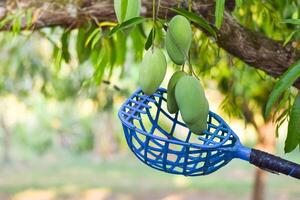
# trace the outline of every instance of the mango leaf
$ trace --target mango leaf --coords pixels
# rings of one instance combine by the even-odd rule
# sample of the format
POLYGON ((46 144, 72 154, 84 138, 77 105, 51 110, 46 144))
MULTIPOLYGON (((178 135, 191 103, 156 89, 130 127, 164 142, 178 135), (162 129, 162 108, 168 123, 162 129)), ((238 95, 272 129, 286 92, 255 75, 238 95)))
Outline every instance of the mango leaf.
POLYGON ((122 13, 121 8, 122 0, 114 0, 114 8, 115 14, 119 23, 122 22, 122 13))
POLYGON ((101 33, 101 29, 99 28, 95 28, 97 29, 94 29, 92 33, 91 32, 86 40, 85 45, 87 46, 92 42, 95 37, 101 33))
POLYGON ((190 20, 191 21, 198 25, 206 31, 211 35, 214 37, 216 37, 216 32, 210 24, 204 18, 200 16, 195 14, 195 13, 190 12, 183 9, 177 8, 170 8, 170 10, 172 10, 174 12, 184 16, 190 20))
POLYGON ((299 92, 296 98, 293 106, 291 111, 289 124, 288 127, 288 132, 287 137, 285 141, 285 149, 284 147, 285 153, 287 153, 292 152, 300 143, 300 130, 299 126, 300 122, 300 92, 299 92))
POLYGON ((17 14, 13 20, 12 25, 12 30, 13 34, 17 35, 21 32, 22 26, 22 17, 24 17, 20 14, 17 14))
POLYGON ((146 19, 142 17, 137 17, 133 18, 122 23, 123 24, 118 25, 111 30, 108 35, 110 37, 115 33, 119 31, 124 30, 126 29, 142 23, 146 21, 146 19))
POLYGON ((141 0, 114 0, 114 7, 115 13, 117 17, 118 22, 121 23, 130 19, 140 16, 141 4, 141 0))
POLYGON ((223 21, 224 14, 225 4, 225 0, 217 0, 216 2, 215 17, 215 25, 219 30, 221 26, 223 21))
POLYGON ((114 41, 115 49, 116 53, 115 53, 117 57, 116 60, 116 65, 121 65, 123 66, 125 62, 126 58, 126 44, 127 38, 124 32, 119 32, 115 34, 114 41))
POLYGON ((132 44, 133 46, 133 50, 134 60, 137 62, 141 61, 143 57, 143 54, 145 45, 145 39, 141 30, 137 25, 132 31, 130 34, 130 36, 133 42, 132 44))
POLYGON ((270 114, 272 108, 277 101, 280 96, 290 87, 291 87, 300 75, 300 60, 299 60, 289 67, 289 69, 282 75, 280 79, 276 84, 274 88, 269 97, 268 101, 266 105, 265 112, 265 118, 268 118, 270 114))
POLYGON ((124 21, 126 17, 128 4, 128 0, 121 0, 121 20, 124 21))
POLYGON ((54 47, 53 53, 54 61, 54 67, 56 72, 59 72, 61 68, 62 60, 62 49, 55 46, 54 47))
POLYGON ((68 31, 65 31, 62 35, 61 39, 62 45, 62 57, 67 63, 70 62, 71 56, 69 52, 69 45, 70 33, 72 32, 68 31))
POLYGON ((153 43, 153 38, 154 40, 156 32, 154 28, 153 27, 149 34, 147 40, 145 44, 145 49, 146 51, 151 47, 153 43), (154 38, 153 37, 154 35, 154 38))
POLYGON ((28 9, 27 13, 26 11, 26 17, 25 15, 26 21, 26 30, 29 30, 31 28, 33 21, 32 22, 33 18, 32 20, 33 16, 33 10, 32 9, 28 9))
POLYGON ((97 34, 93 39, 91 45, 91 49, 94 49, 101 39, 101 34, 97 34))
POLYGON ((105 69, 108 65, 110 56, 109 52, 107 50, 107 45, 103 45, 103 48, 101 48, 100 52, 99 52, 97 64, 93 67, 95 67, 95 69, 93 77, 94 80, 97 85, 100 85, 102 81, 104 75, 105 69))
POLYGON ((287 19, 282 22, 284 23, 292 24, 296 25, 300 25, 300 19, 287 19))
POLYGON ((243 3, 243 0, 236 0, 236 5, 237 7, 241 7, 243 3))
POLYGON ((300 32, 298 31, 293 31, 286 39, 283 45, 286 46, 291 40, 297 32, 300 32))
POLYGON ((86 46, 85 43, 87 38, 86 38, 90 33, 91 35, 92 29, 88 27, 82 27, 84 28, 79 28, 78 31, 76 43, 76 50, 78 59, 80 64, 84 63, 89 57, 90 55, 90 46, 86 46))

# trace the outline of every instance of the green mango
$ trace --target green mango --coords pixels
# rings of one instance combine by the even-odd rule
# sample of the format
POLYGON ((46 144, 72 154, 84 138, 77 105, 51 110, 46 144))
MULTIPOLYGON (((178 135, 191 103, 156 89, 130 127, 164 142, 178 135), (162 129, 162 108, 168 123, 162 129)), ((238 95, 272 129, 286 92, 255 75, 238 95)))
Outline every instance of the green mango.
POLYGON ((180 15, 176 15, 178 16, 173 17, 170 22, 168 28, 168 30, 166 36, 166 48, 169 56, 174 63, 178 65, 183 65, 186 61, 188 57, 188 53, 191 45, 192 39, 192 32, 191 28, 190 23, 186 18, 180 15))
POLYGON ((169 81, 167 91, 167 108, 169 112, 169 113, 173 114, 177 112, 178 112, 179 109, 177 103, 176 104, 175 93, 175 87, 177 83, 180 79, 182 77, 188 74, 184 73, 186 72, 180 71, 176 71, 172 76, 169 81))
POLYGON ((199 81, 195 77, 191 76, 185 76, 180 79, 176 85, 175 90, 175 95, 176 101, 180 111, 183 120, 191 130, 195 133, 199 134, 206 129, 207 125, 207 119, 209 112, 209 105, 207 100, 205 96, 204 90, 199 81))
POLYGON ((167 66, 167 62, 164 54, 162 50, 160 49, 154 49, 153 53, 152 50, 147 51, 145 55, 144 56, 139 72, 139 85, 144 93, 148 95, 150 95, 154 93, 158 89, 164 78, 166 73, 167 66))
POLYGON ((141 0, 114 0, 114 7, 117 19, 120 24, 123 22, 133 18, 136 17, 140 16, 141 4, 141 0), (125 5, 122 5, 123 4, 125 5))
POLYGON ((198 135, 202 135, 204 130, 208 129, 207 128, 207 120, 203 121, 201 120, 203 119, 199 119, 199 120, 192 124, 187 124, 188 128, 194 133, 198 135))

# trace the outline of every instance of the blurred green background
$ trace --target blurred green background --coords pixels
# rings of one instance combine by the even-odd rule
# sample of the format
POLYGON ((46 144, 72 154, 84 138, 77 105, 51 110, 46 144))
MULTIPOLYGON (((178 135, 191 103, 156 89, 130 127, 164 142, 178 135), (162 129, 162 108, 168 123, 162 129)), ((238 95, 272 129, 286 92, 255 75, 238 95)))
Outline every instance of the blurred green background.
MULTIPOLYGON (((0 200, 125 200, 136 199, 191 200, 195 199, 216 200, 252 199, 256 168, 243 161, 235 160, 212 175, 194 178, 166 174, 147 167, 136 158, 128 148, 117 115, 118 109, 122 104, 137 87, 139 62, 141 61, 147 36, 151 29, 151 21, 136 27, 117 34, 110 38, 104 37, 111 27, 106 24, 97 26, 92 23, 75 30, 70 30, 54 27, 33 31, 21 31, 19 20, 28 16, 28 12, 18 10, 13 13, 13 32, 0 32, 0 193, 0 200)), ((194 36, 191 51, 191 62, 205 87, 211 110, 220 113, 245 144, 252 148, 257 144, 261 144, 260 148, 270 145, 278 155, 295 162, 300 162, 299 149, 285 156, 283 149, 287 126, 287 112, 296 93, 295 89, 286 90, 286 97, 277 111, 285 114, 276 120, 281 126, 269 128, 264 126, 271 121, 265 121, 262 116, 264 105, 275 81, 263 72, 250 67, 219 48, 216 43, 193 26, 194 36), (264 138, 275 138, 277 129, 277 141, 264 144, 264 138)), ((299 26, 282 23, 282 19, 299 18, 299 1, 264 1, 253 0, 244 2, 232 13, 238 21, 250 29, 258 31, 276 40, 299 40, 300 36, 299 26)), ((300 198, 299 182, 288 177, 270 174, 266 182, 266 199, 295 200, 300 198)), ((166 87, 171 74, 179 68, 169 62, 168 73, 161 87, 166 87)), ((154 43, 163 47, 164 32, 161 26, 154 43)))

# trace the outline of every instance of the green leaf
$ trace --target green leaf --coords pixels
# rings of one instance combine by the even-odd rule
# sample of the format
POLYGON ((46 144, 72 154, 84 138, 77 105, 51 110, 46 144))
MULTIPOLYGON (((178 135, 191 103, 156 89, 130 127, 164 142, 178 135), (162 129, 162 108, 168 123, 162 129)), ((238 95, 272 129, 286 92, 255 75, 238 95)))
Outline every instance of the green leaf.
POLYGON ((288 127, 288 132, 287 137, 285 141, 285 147, 284 149, 286 154, 294 150, 300 143, 300 130, 299 126, 300 122, 300 92, 299 92, 296 98, 293 106, 291 111, 289 124, 288 127))
POLYGON ((96 64, 95 67, 94 65, 95 69, 93 77, 94 80, 97 85, 100 85, 102 81, 106 67, 108 66, 110 55, 107 48, 108 46, 104 44, 100 51, 99 52, 98 59, 96 64))
POLYGON ((287 19, 282 22, 284 23, 292 24, 296 25, 300 25, 300 19, 287 19))
POLYGON ((85 45, 85 43, 87 38, 86 38, 92 31, 92 29, 88 27, 81 27, 83 28, 79 28, 77 36, 76 45, 77 56, 80 64, 84 63, 89 57, 90 55, 90 47, 85 45))
POLYGON ((95 47, 99 42, 101 38, 101 34, 97 34, 93 39, 92 41, 91 48, 92 49, 96 48, 95 47))
POLYGON ((122 0, 114 0, 114 8, 117 19, 119 23, 122 22, 122 13, 121 8, 122 0))
POLYGON ((55 60, 54 59, 54 63, 55 71, 58 72, 60 71, 62 62, 62 49, 55 46, 54 49, 54 51, 53 56, 55 60))
POLYGON ((144 49, 145 45, 145 39, 141 30, 137 25, 132 31, 130 34, 132 40, 133 50, 134 53, 133 53, 135 61, 138 62, 142 60, 143 56, 144 49))
POLYGON ((121 24, 115 27, 109 32, 108 36, 110 37, 115 33, 119 31, 124 30, 126 29, 142 23, 146 21, 146 19, 142 17, 137 17, 133 18, 124 22, 121 24))
POLYGON ((123 22, 124 21, 126 17, 128 4, 128 0, 122 0, 121 3, 121 21, 123 22))
POLYGON ((298 32, 300 31, 293 31, 286 39, 283 45, 286 46, 288 42, 289 43, 290 42, 294 35, 298 32))
POLYGON ((99 33, 100 35, 101 29, 99 28, 94 29, 93 31, 88 37, 85 43, 86 46, 88 46, 95 36, 96 37, 99 33))
POLYGON ((20 14, 19 14, 17 15, 16 15, 12 23, 12 32, 16 35, 17 35, 21 32, 22 26, 22 17, 24 17, 20 14))
POLYGON ((270 114, 272 108, 277 101, 280 96, 290 87, 291 87, 300 75, 300 60, 296 62, 291 66, 289 68, 281 77, 280 79, 276 84, 274 88, 269 97, 268 101, 266 105, 265 112, 265 118, 268 118, 270 114))
POLYGON ((127 39, 125 34, 123 32, 119 32, 115 34, 114 41, 115 48, 116 54, 115 52, 117 59, 116 57, 116 61, 115 65, 124 65, 126 58, 126 43, 127 39))
POLYGON ((69 45, 70 33, 72 32, 68 31, 65 31, 62 36, 61 38, 62 46, 62 57, 67 63, 70 62, 71 56, 69 50, 69 45))
POLYGON ((32 24, 33 10, 32 9, 28 9, 28 11, 26 13, 26 30, 29 30, 31 28, 32 24))
POLYGON ((224 14, 225 4, 225 0, 217 0, 216 2, 215 17, 215 24, 218 29, 220 29, 223 21, 224 14))
POLYGON ((214 37, 216 37, 216 32, 213 28, 204 18, 193 13, 185 10, 184 9, 176 8, 170 8, 170 10, 172 10, 174 12, 184 16, 190 20, 191 21, 198 25, 206 31, 211 35, 214 37))
POLYGON ((155 37, 156 32, 154 28, 153 27, 149 34, 147 40, 145 44, 145 50, 147 50, 152 46, 153 40, 153 33, 154 35, 154 39, 155 37))
POLYGON ((114 0, 114 8, 117 19, 119 23, 121 23, 130 19, 140 16, 141 4, 141 0, 114 0))
POLYGON ((243 0, 236 0, 236 5, 237 7, 241 7, 243 3, 243 0))

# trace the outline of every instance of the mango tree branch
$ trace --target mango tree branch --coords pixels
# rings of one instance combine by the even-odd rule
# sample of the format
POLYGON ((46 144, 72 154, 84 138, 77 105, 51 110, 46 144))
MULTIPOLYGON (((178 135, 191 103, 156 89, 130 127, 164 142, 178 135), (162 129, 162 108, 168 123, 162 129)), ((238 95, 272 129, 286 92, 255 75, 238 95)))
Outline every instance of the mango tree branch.
MULTIPOLYGON (((227 52, 240 59, 251 66, 259 69, 274 77, 278 77, 293 63, 300 58, 300 51, 290 45, 284 47, 282 42, 276 41, 265 36, 258 32, 251 31, 240 24, 230 15, 229 11, 232 10, 232 3, 225 14, 223 25, 218 33, 217 44, 227 52)), ((56 0, 19 0, 18 3, 12 3, 6 2, 5 6, 0 7, 0 18, 11 13, 18 9, 24 10, 29 9, 33 9, 33 21, 31 29, 39 29, 45 27, 61 26, 71 28, 79 27, 88 21, 98 22, 107 21, 116 21, 113 5, 113 0, 81 0, 71 1, 56 0)), ((193 1, 193 11, 206 18, 209 22, 213 23, 214 19, 214 2, 210 0, 193 1)), ((169 18, 175 15, 165 8, 178 7, 178 0, 161 0, 161 7, 158 14, 160 18, 169 18)), ((142 15, 148 17, 152 16, 152 3, 148 0, 143 0, 142 15)), ((2 30, 7 30, 11 29, 11 25, 6 25, 2 30)), ((300 80, 294 84, 300 90, 300 80)), ((22 27, 25 28, 27 27, 25 20, 22 27)), ((181 6, 187 7, 186 3, 181 3, 181 6)))

